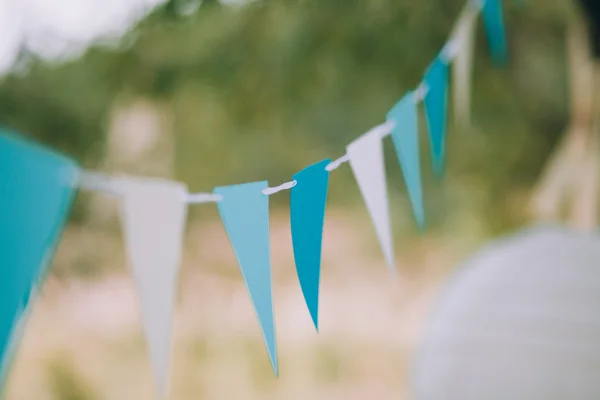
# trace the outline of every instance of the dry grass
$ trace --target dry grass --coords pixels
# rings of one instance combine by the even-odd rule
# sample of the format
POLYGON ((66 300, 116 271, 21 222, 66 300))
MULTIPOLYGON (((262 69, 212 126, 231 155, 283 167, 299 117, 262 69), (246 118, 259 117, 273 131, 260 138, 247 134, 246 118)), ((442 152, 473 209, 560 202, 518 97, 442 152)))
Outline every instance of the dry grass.
MULTIPOLYGON (((171 393, 171 399, 365 399, 408 398, 407 384, 412 353, 442 272, 457 259, 448 242, 443 247, 425 238, 416 241, 410 253, 398 258, 401 280, 391 280, 366 222, 349 221, 329 210, 325 236, 321 298, 320 333, 315 332, 303 300, 294 270, 287 217, 272 217, 274 296, 280 368, 280 378, 273 376, 255 315, 222 227, 218 222, 191 227, 186 245, 175 325, 171 393)), ((65 236, 55 262, 54 270, 35 305, 10 376, 7 391, 7 400, 43 400, 154 399, 155 395, 148 357, 140 327, 135 296, 125 262, 119 237, 71 229, 65 236), (80 273, 75 278, 66 265, 80 273)))

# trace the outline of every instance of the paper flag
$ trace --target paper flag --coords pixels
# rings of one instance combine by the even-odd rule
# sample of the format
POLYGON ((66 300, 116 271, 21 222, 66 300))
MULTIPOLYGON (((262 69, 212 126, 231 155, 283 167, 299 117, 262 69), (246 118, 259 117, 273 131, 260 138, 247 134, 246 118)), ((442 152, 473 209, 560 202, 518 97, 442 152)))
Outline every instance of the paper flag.
POLYGON ((391 227, 383 152, 382 140, 378 131, 372 130, 354 141, 347 146, 347 154, 349 158, 349 162, 372 221, 381 247, 390 270, 395 271, 395 266, 391 227))
POLYGON ((5 133, 0 133, 0 388, 2 387, 27 314, 28 307, 45 275, 64 227, 75 191, 78 169, 73 161, 5 133))
POLYGON ((484 0, 484 3, 482 11, 484 24, 489 44, 491 55, 494 62, 499 65, 504 64, 508 57, 508 53, 504 27, 503 14, 501 0, 484 0))
POLYGON ((295 174, 293 178, 297 183, 291 190, 290 212, 293 247, 296 269, 304 297, 315 327, 318 332, 318 312, 322 239, 325 212, 329 178, 329 172, 325 168, 331 161, 327 159, 310 166, 295 174))
POLYGON ((445 161, 445 142, 447 126, 447 97, 448 75, 448 67, 438 56, 430 66, 425 74, 424 80, 428 88, 424 101, 428 126, 429 129, 430 143, 434 173, 439 177, 443 176, 445 161))
POLYGON ((119 178, 114 181, 114 186, 121 196, 121 216, 125 239, 126 248, 139 297, 141 316, 155 376, 160 394, 165 397, 168 391, 173 318, 180 265, 181 252, 186 220, 187 206, 184 199, 187 192, 185 185, 173 181, 136 178, 119 178))
POLYGON ((453 74, 453 80, 454 113, 456 123, 466 127, 470 122, 471 86, 472 81, 473 59, 475 39, 475 24, 477 13, 473 7, 466 7, 455 26, 452 36, 460 45, 460 49, 453 62, 452 70, 453 74))
POLYGON ((257 314, 274 372, 278 375, 278 367, 273 306, 269 234, 269 205, 268 196, 261 192, 268 187, 267 181, 263 181, 216 188, 213 193, 223 196, 222 200, 218 204, 219 212, 234 250, 244 279, 257 314))
POLYGON ((411 203, 413 209, 413 213, 419 229, 424 229, 425 217, 423 205, 419 147, 418 120, 417 108, 414 93, 409 91, 388 113, 387 119, 396 123, 392 131, 392 138, 401 167, 411 203))

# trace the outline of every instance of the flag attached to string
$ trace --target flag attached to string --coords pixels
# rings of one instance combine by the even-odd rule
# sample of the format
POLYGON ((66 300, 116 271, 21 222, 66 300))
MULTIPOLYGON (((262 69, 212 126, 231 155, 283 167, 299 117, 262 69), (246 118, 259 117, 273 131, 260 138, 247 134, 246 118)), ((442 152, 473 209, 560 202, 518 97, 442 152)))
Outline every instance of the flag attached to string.
POLYGON ((482 10, 482 15, 491 55, 493 60, 496 65, 503 65, 508 58, 508 54, 504 23, 503 10, 501 0, 483 0, 484 2, 482 10))
POLYGON ((436 58, 425 73, 424 80, 427 86, 427 92, 424 99, 425 108, 430 140, 433 170, 437 177, 443 176, 445 164, 445 147, 447 128, 447 105, 448 65, 439 57, 436 58))
POLYGON ((297 173, 292 177, 297 183, 291 190, 290 212, 292 236, 294 257, 298 276, 305 300, 315 327, 318 332, 318 312, 321 260, 322 238, 329 178, 329 171, 325 170, 331 160, 327 159, 310 166, 297 173))
POLYGON ((380 132, 375 128, 347 145, 347 152, 350 165, 369 213, 388 266, 391 271, 395 271, 395 266, 391 227, 386 178, 384 163, 382 139, 380 132))
POLYGON ((421 175, 419 141, 417 105, 414 92, 409 92, 387 113, 387 120, 395 123, 392 133, 392 138, 403 174, 416 222, 419 229, 422 230, 425 224, 425 216, 423 202, 421 175))
POLYGON ((452 66, 453 81, 452 85, 455 122, 463 127, 469 125, 470 121, 471 87, 472 82, 473 60, 475 37, 475 24, 477 13, 475 7, 466 7, 460 16, 454 28, 452 35, 452 39, 458 43, 459 49, 452 66))
POLYGON ((78 177, 78 168, 72 160, 0 131, 0 387, 1 391, 14 350, 20 338, 30 303, 46 273, 64 228, 74 195, 78 177))
POLYGON ((272 294, 272 283, 270 254, 269 205, 268 196, 261 192, 269 186, 266 181, 256 182, 216 188, 213 193, 223 196, 218 203, 218 209, 235 254, 252 301, 257 314, 274 372, 278 375, 277 353, 272 294))
POLYGON ((181 258, 181 254, 187 214, 187 204, 184 200, 188 190, 184 184, 167 180, 136 178, 116 178, 113 184, 121 199, 121 216, 127 253, 138 293, 142 322, 147 340, 154 373, 161 396, 166 396, 168 389, 172 342, 172 327, 181 258))

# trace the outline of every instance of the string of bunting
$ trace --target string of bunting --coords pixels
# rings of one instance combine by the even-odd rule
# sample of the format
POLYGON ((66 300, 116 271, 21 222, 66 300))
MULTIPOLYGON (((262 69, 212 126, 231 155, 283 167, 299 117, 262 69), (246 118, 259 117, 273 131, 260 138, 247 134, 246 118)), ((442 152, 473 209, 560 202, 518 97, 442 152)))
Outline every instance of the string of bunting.
POLYGON ((80 169, 76 162, 7 132, 0 134, 0 306, 0 389, 3 384, 26 318, 27 311, 44 277, 68 217, 69 210, 78 189, 101 192, 118 198, 126 248, 139 299, 141 317, 159 393, 164 397, 167 393, 171 350, 171 334, 182 245, 188 205, 216 203, 257 315, 273 370, 278 375, 277 351, 273 308, 269 232, 269 196, 290 189, 290 212, 294 259, 303 295, 314 325, 318 329, 322 236, 330 173, 346 163, 350 165, 367 208, 388 267, 393 272, 395 268, 382 142, 387 136, 391 137, 403 174, 417 227, 422 230, 425 225, 419 154, 418 104, 424 103, 434 173, 441 178, 444 172, 449 66, 453 61, 456 108, 457 115, 468 116, 475 18, 481 11, 492 58, 496 64, 508 59, 501 0, 475 0, 465 6, 447 43, 426 70, 421 83, 402 97, 389 111, 385 122, 357 138, 346 147, 346 154, 335 160, 326 159, 305 168, 294 175, 291 181, 276 187, 269 187, 267 180, 215 188, 211 193, 189 193, 185 184, 175 181, 125 176, 110 176, 80 169))

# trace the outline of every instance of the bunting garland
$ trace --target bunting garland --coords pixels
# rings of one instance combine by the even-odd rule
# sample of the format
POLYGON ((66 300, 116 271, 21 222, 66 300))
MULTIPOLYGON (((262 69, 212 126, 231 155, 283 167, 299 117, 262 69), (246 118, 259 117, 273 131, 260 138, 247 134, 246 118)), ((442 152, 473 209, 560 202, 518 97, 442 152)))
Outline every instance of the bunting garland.
POLYGON ((318 309, 322 237, 324 221, 329 178, 329 173, 326 169, 331 160, 327 159, 310 166, 294 175, 293 180, 297 183, 291 190, 290 213, 293 249, 297 272, 303 294, 315 327, 318 332, 318 309))
POLYGON ((461 49, 454 59, 452 69, 453 79, 453 100, 455 123, 463 127, 469 125, 470 117, 471 82, 475 36, 475 24, 477 15, 476 8, 472 7, 466 7, 461 14, 453 30, 453 37, 457 42, 461 49))
POLYGON ((471 0, 464 9, 448 43, 426 70, 421 84, 403 96, 389 111, 385 122, 357 138, 346 147, 346 154, 333 161, 325 159, 296 173, 291 181, 276 187, 269 187, 267 181, 262 181, 215 188, 211 193, 189 193, 184 183, 155 179, 104 175, 81 170, 74 161, 25 141, 7 132, 0 132, 0 384, 1 388, 32 298, 43 278, 66 221, 72 200, 78 188, 111 194, 118 197, 128 259, 137 288, 142 324, 159 393, 167 397, 170 366, 173 316, 188 206, 192 204, 216 203, 257 316, 274 373, 278 374, 276 335, 274 319, 269 231, 269 196, 283 190, 291 190, 290 215, 294 258, 299 281, 307 308, 318 332, 319 326, 319 291, 321 272, 322 240, 330 173, 346 162, 351 168, 368 212, 389 271, 395 271, 394 251, 383 152, 383 139, 391 137, 402 172, 416 223, 421 230, 425 225, 419 143, 418 104, 424 102, 432 165, 436 176, 443 177, 446 154, 448 79, 449 65, 455 61, 454 84, 459 86, 455 98, 460 105, 457 115, 468 115, 474 24, 476 13, 482 12, 491 55, 496 65, 505 62, 508 55, 500 0, 471 0))
POLYGON ((355 177, 373 224, 388 267, 391 271, 395 271, 394 253, 390 217, 383 151, 382 134, 395 124, 391 123, 387 126, 383 126, 384 130, 377 127, 363 135, 346 147, 350 165, 355 177))
POLYGON ((135 178, 120 178, 114 182, 115 188, 120 194, 121 202, 120 210, 126 246, 133 276, 137 285, 142 322, 159 391, 163 396, 167 393, 171 346, 171 330, 178 278, 187 207, 185 200, 187 189, 183 184, 177 182, 135 178))
POLYGON ((424 100, 427 122, 429 131, 432 161, 433 170, 437 177, 441 177, 444 173, 445 159, 445 149, 447 122, 447 97, 448 67, 445 60, 438 56, 430 66, 427 71, 424 78, 426 94, 424 100))
POLYGON ((502 8, 502 4, 500 0, 484 0, 483 3, 482 13, 490 50, 493 61, 498 65, 501 65, 505 63, 508 57, 508 53, 506 39, 504 29, 504 21, 502 8))
POLYGON ((402 169, 413 211, 419 229, 423 229, 425 224, 425 216, 422 195, 420 164, 420 157, 418 127, 417 102, 414 92, 409 92, 388 112, 388 120, 393 121, 395 125, 392 131, 392 138, 396 151, 397 156, 402 169))
POLYGON ((23 325, 31 301, 43 279, 62 232, 75 191, 78 170, 74 162, 62 156, 15 137, 5 132, 0 132, 0 211, 0 301, 0 388, 6 375, 12 351, 20 336, 18 331, 23 325))
POLYGON ((244 279, 256 311, 274 372, 278 375, 277 351, 276 347, 272 291, 271 267, 269 237, 269 204, 268 197, 262 192, 269 187, 266 181, 216 188, 215 193, 223 197, 218 203, 218 208, 226 230, 233 247, 244 279))

